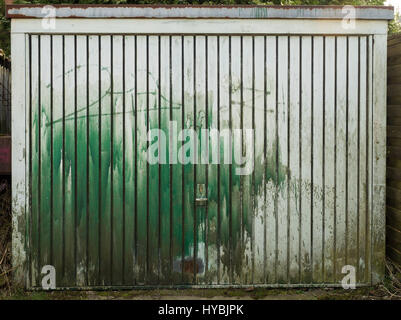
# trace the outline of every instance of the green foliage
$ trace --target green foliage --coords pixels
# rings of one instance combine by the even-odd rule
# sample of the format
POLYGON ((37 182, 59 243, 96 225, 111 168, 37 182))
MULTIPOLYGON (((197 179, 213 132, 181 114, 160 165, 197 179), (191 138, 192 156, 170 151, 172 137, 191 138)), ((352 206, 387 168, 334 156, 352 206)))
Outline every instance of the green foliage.
POLYGON ((395 19, 389 23, 389 27, 388 30, 389 34, 392 34, 401 33, 401 16, 399 14, 395 14, 395 19))
POLYGON ((386 0, 284 0, 280 1, 276 1, 282 4, 280 5, 383 5, 385 1, 386 0))
POLYGON ((11 54, 10 53, 10 44, 9 35, 10 25, 10 21, 5 18, 3 14, 5 11, 5 7, 4 2, 3 0, 0 4, 0 49, 3 49, 7 55, 11 54))

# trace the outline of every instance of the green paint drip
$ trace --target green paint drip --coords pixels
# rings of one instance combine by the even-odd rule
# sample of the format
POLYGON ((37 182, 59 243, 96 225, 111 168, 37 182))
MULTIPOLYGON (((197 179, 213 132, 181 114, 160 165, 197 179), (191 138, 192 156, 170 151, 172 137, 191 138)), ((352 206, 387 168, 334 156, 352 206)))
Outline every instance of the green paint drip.
MULTIPOLYGON (((74 169, 74 148, 73 143, 75 126, 71 121, 77 121, 77 166, 80 192, 77 201, 77 218, 80 226, 89 211, 89 265, 88 276, 95 282, 99 280, 109 282, 110 269, 108 265, 111 242, 110 234, 111 210, 111 174, 114 174, 113 192, 114 196, 113 210, 114 218, 113 223, 121 224, 122 204, 122 190, 122 136, 115 134, 124 112, 120 109, 117 113, 117 101, 122 101, 121 96, 126 94, 126 102, 132 102, 132 108, 125 111, 125 117, 133 124, 135 120, 135 108, 138 116, 137 141, 133 140, 136 134, 132 134, 132 143, 137 145, 138 172, 146 173, 146 132, 146 121, 150 121, 150 128, 157 127, 158 123, 155 117, 159 108, 155 102, 161 88, 150 72, 149 78, 155 88, 152 92, 137 92, 138 107, 133 105, 135 91, 133 87, 123 91, 111 91, 111 85, 103 88, 99 98, 91 101, 89 105, 78 105, 75 119, 75 112, 66 111, 65 117, 56 117, 52 123, 48 116, 43 117, 42 127, 49 128, 52 124, 54 154, 53 165, 55 181, 61 183, 63 173, 66 178, 74 169), (61 173, 63 132, 61 126, 64 120, 66 145, 64 166, 65 172, 61 173), (89 177, 89 201, 87 210, 86 196, 82 195, 87 173, 89 177), (97 259, 99 240, 102 259, 100 267, 101 279, 97 279, 98 268, 97 259), (99 172, 99 115, 101 119, 101 167, 99 172), (146 119, 147 105, 147 93, 155 101, 149 108, 150 119, 146 119), (86 172, 86 147, 89 143, 89 172, 86 172), (114 119, 114 139, 111 141, 111 119, 112 115, 114 119), (113 158, 113 168, 111 168, 111 142, 114 145, 113 158), (87 121, 89 121, 89 141, 86 140, 87 121), (113 94, 113 112, 110 112, 110 99, 113 94), (99 222, 102 235, 98 234, 99 222), (99 114, 99 103, 103 109, 99 114)), ((137 231, 138 242, 136 247, 132 244, 128 244, 132 249, 124 259, 132 259, 138 254, 137 266, 141 275, 145 273, 147 238, 150 242, 149 252, 157 252, 159 214, 157 202, 161 206, 161 199, 153 200, 158 194, 159 177, 157 167, 149 166, 150 197, 149 220, 149 234, 148 238, 146 232, 146 211, 147 183, 146 174, 137 175, 138 212, 137 231)), ((181 201, 173 203, 172 246, 174 260, 181 259, 182 250, 181 245, 184 236, 184 257, 192 257, 194 245, 194 228, 198 235, 198 245, 204 241, 205 213, 200 210, 194 227, 194 218, 193 169, 193 165, 184 165, 185 228, 182 234, 181 201)), ((217 235, 217 186, 210 183, 208 192, 209 206, 209 247, 216 244, 219 238, 222 246, 221 263, 225 269, 230 265, 229 252, 230 248, 228 203, 230 186, 228 179, 221 179, 222 209, 220 213, 221 221, 221 233, 217 235)), ((280 190, 284 185, 288 168, 281 164, 281 159, 276 157, 279 147, 276 141, 267 154, 265 180, 257 179, 254 186, 258 193, 265 188, 263 184, 271 181, 280 190)), ((244 215, 243 226, 237 221, 233 221, 232 237, 234 264, 234 272, 239 275, 243 270, 243 264, 250 261, 243 261, 245 247, 241 241, 244 230, 251 237, 253 212, 244 215)), ((134 166, 135 158, 126 159, 126 211, 129 216, 134 215, 134 166)), ((194 124, 194 115, 190 112, 185 113, 184 128, 206 128, 206 114, 202 111, 196 114, 196 124, 194 124)), ((173 111, 181 120, 182 102, 171 102, 167 97, 160 95, 160 110, 173 111)), ((215 120, 209 110, 213 110, 214 94, 211 90, 208 94, 209 113, 207 127, 211 128, 215 120)), ((60 186, 55 186, 54 208, 59 211, 63 206, 60 186)), ((181 179, 173 182, 173 198, 181 200, 181 179)), ((33 162, 33 175, 38 173, 37 143, 38 136, 33 136, 35 140, 33 162)), ((164 237, 161 241, 162 245, 169 242, 169 230, 163 225, 161 229, 164 237)), ((33 130, 38 130, 38 114, 33 113, 33 130)), ((162 221, 169 221, 168 211, 161 207, 162 221)), ((185 94, 186 110, 191 107, 188 101, 193 101, 193 95, 185 94)), ((73 201, 72 190, 67 189, 67 201, 73 201)), ((174 173, 181 171, 181 164, 173 165, 174 173)), ((228 164, 219 167, 228 174, 228 164)), ((73 207, 71 202, 67 214, 73 214, 73 207)), ((249 108, 250 101, 242 103, 244 108, 249 108)), ((104 72, 111 78, 109 70, 103 67, 104 72)), ((61 222, 61 215, 57 212, 55 216, 61 222)), ((37 197, 37 191, 33 190, 32 198, 37 197)), ((232 91, 239 91, 241 86, 236 86, 232 91)), ((41 108, 49 107, 47 100, 41 108)), ((92 85, 93 89, 97 89, 97 84, 92 85)), ((108 79, 102 76, 103 82, 108 79)), ((221 144, 221 152, 225 147, 221 144)), ((169 199, 162 195, 163 200, 169 199)), ((247 91, 252 88, 242 88, 247 91)), ((66 74, 73 72, 69 70, 66 74)))

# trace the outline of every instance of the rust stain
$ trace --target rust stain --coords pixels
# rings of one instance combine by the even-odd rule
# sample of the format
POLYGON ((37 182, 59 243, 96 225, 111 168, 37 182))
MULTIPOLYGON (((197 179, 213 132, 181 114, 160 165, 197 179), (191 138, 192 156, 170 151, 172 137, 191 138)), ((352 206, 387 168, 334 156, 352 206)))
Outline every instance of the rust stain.
POLYGON ((180 272, 192 274, 194 273, 194 269, 196 274, 203 273, 205 268, 202 259, 198 258, 194 259, 193 257, 186 257, 183 262, 181 259, 175 261, 174 264, 173 268, 175 272, 180 272))

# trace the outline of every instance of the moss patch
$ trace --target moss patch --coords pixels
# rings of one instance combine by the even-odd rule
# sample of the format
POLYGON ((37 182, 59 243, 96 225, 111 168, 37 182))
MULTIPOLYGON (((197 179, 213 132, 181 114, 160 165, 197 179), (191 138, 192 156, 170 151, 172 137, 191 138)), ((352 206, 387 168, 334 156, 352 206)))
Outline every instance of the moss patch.
POLYGON ((238 289, 181 289, 139 290, 105 291, 74 291, 36 292, 19 290, 14 292, 10 295, 0 295, 0 299, 23 300, 90 300, 139 299, 158 299, 180 297, 186 297, 196 299, 226 298, 241 299, 286 299, 290 300, 294 299, 333 300, 345 300, 386 299, 387 297, 380 294, 379 287, 370 288, 369 287, 352 290, 334 289, 330 288, 308 289, 268 289, 260 288, 238 289))

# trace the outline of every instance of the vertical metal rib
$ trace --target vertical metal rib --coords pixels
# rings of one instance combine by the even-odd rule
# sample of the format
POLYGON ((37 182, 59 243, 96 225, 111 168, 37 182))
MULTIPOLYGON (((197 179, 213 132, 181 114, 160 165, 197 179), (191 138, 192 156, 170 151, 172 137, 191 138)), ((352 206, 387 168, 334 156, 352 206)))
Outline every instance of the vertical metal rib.
POLYGON ((231 160, 232 154, 232 96, 232 55, 231 57, 232 51, 232 39, 229 35, 229 128, 230 132, 229 139, 229 150, 231 162, 229 165, 229 198, 230 196, 229 205, 229 275, 230 283, 233 283, 233 256, 232 223, 232 158, 231 160))
MULTIPOLYGON (((173 210, 173 186, 172 182, 173 178, 173 166, 170 159, 169 172, 169 181, 170 185, 169 187, 170 193, 169 197, 170 203, 170 216, 169 235, 170 239, 169 258, 169 267, 170 265, 169 272, 170 280, 173 267, 173 210)), ((169 93, 169 117, 170 123, 173 119, 173 112, 172 89, 172 36, 169 36, 169 93)))
MULTIPOLYGON (((137 36, 135 36, 134 41, 135 50, 134 73, 134 81, 135 85, 134 98, 134 117, 135 137, 134 154, 135 160, 134 158, 135 164, 135 193, 134 195, 135 199, 134 204, 135 202, 134 223, 134 244, 135 250, 134 261, 134 265, 137 266, 138 260, 138 230, 137 226, 138 216, 138 187, 138 159, 137 154, 138 150, 137 145, 138 145, 137 138, 138 136, 137 131, 137 124, 138 126, 137 119, 137 96, 138 92, 137 85, 137 36)), ((135 278, 135 283, 136 285, 139 279, 135 278)), ((135 277, 138 275, 135 272, 135 277)))
POLYGON ((123 135, 122 140, 123 138, 122 145, 123 152, 122 159, 122 177, 123 179, 122 184, 123 196, 122 194, 123 218, 123 243, 122 254, 123 252, 122 259, 122 283, 125 284, 125 266, 126 260, 125 262, 126 239, 126 206, 125 202, 126 196, 126 167, 125 169, 126 163, 126 129, 125 131, 126 123, 126 98, 125 69, 126 65, 125 62, 126 58, 125 53, 125 34, 122 38, 122 96, 123 102, 122 100, 123 106, 123 130, 122 128, 123 135))
POLYGON ((263 217, 265 225, 264 228, 264 238, 263 243, 264 241, 263 260, 263 277, 265 284, 267 281, 267 272, 266 267, 267 251, 266 247, 267 245, 266 222, 266 216, 267 202, 266 204, 267 186, 266 176, 267 168, 267 60, 266 62, 267 56, 267 50, 266 46, 267 40, 265 35, 264 40, 264 148, 264 152, 263 156, 264 160, 264 192, 263 217))
POLYGON ((326 124, 325 120, 326 112, 326 54, 326 36, 323 36, 323 93, 322 91, 323 99, 323 125, 322 130, 323 140, 322 167, 322 189, 323 187, 322 196, 322 254, 322 280, 324 284, 326 282, 325 273, 325 218, 326 214, 325 209, 325 195, 326 191, 325 178, 325 150, 326 142, 325 144, 326 124))
MULTIPOLYGON (((209 104, 208 97, 209 99, 208 92, 208 37, 206 34, 205 39, 205 103, 206 115, 205 119, 206 125, 206 129, 210 130, 209 125, 209 104)), ((209 252, 208 254, 209 228, 208 206, 206 206, 205 211, 205 275, 208 276, 209 252)), ((209 159, 209 140, 207 139, 206 147, 207 149, 207 158, 208 160, 206 166, 206 185, 205 183, 206 191, 206 197, 208 197, 209 191, 208 187, 209 159)))
POLYGON ((113 193, 114 188, 113 184, 114 178, 113 180, 114 173, 113 175, 114 169, 114 154, 113 156, 114 148, 113 140, 114 134, 114 129, 113 102, 114 94, 113 96, 114 85, 113 83, 114 79, 113 46, 113 37, 114 36, 110 35, 110 63, 111 67, 110 74, 110 235, 111 233, 110 240, 110 277, 111 285, 113 282, 113 251, 114 233, 113 231, 114 227, 114 223, 113 219, 114 215, 113 200, 114 202, 113 193))
MULTIPOLYGON (((29 238, 29 248, 33 250, 32 241, 32 188, 32 130, 32 35, 29 35, 29 94, 29 211, 30 215, 29 232, 30 237, 29 238)), ((29 274, 32 283, 36 282, 32 278, 32 250, 29 250, 28 256, 29 258, 28 262, 29 264, 29 274)))
MULTIPOLYGON (((370 35, 372 45, 371 46, 371 56, 372 54, 371 61, 372 65, 371 66, 371 73, 370 77, 371 85, 371 108, 370 112, 371 116, 370 126, 371 134, 370 140, 371 154, 372 159, 373 157, 373 146, 374 142, 373 133, 374 115, 373 111, 374 99, 374 75, 375 71, 374 66, 374 61, 375 57, 374 54, 375 50, 375 46, 374 37, 370 35)), ((373 234, 372 230, 373 224, 373 205, 371 205, 370 218, 370 260, 372 259, 373 255, 373 234)), ((370 175, 371 175, 372 186, 370 188, 370 199, 373 199, 373 177, 374 173, 373 168, 373 161, 371 161, 370 175)), ((370 261, 371 267, 370 277, 371 283, 373 282, 372 261, 370 261)))
MULTIPOLYGON (((252 214, 252 224, 251 228, 252 232, 251 245, 251 259, 252 257, 251 266, 251 280, 254 284, 255 262, 255 222, 254 213, 256 209, 255 204, 255 197, 256 193, 255 182, 255 156, 256 158, 255 134, 253 134, 253 153, 252 157, 253 165, 252 177, 253 191, 253 195, 251 195, 252 208, 253 213, 252 214)), ((253 35, 252 40, 252 131, 255 132, 255 38, 253 35)), ((231 196, 231 190, 230 193, 231 196)), ((231 169, 230 172, 231 174, 231 169)), ((230 185, 231 187, 231 182, 230 185)))
POLYGON ((53 239, 53 222, 54 210, 53 187, 54 183, 53 170, 53 128, 53 78, 53 35, 50 35, 50 157, 51 161, 50 170, 50 264, 54 266, 53 257, 53 246, 54 248, 53 239))
POLYGON ((314 35, 311 38, 311 193, 310 197, 311 201, 310 232, 310 248, 311 256, 310 260, 311 268, 311 281, 313 282, 314 259, 313 242, 313 226, 314 202, 313 203, 314 191, 314 138, 313 140, 314 134, 314 77, 314 35))
POLYGON ((63 34, 62 39, 62 50, 63 54, 62 61, 63 66, 62 67, 62 88, 63 100, 62 105, 63 103, 62 110, 62 197, 63 195, 62 204, 62 246, 63 250, 62 257, 62 274, 65 278, 65 252, 66 254, 65 245, 65 179, 65 122, 65 83, 65 53, 66 55, 65 48, 65 37, 63 34))
MULTIPOLYGON (((366 266, 369 260, 369 256, 369 239, 369 208, 369 159, 370 155, 369 150, 369 96, 370 93, 369 88, 369 76, 370 72, 369 59, 370 52, 369 47, 369 36, 366 36, 366 168, 367 172, 366 177, 366 210, 365 214, 366 218, 365 227, 365 262, 366 266)), ((370 268, 366 267, 365 270, 365 281, 368 281, 368 275, 367 270, 370 268)))
POLYGON ((78 169, 77 162, 77 37, 75 34, 74 39, 74 275, 77 282, 77 244, 78 240, 77 213, 78 206, 77 205, 77 167, 78 169))
POLYGON ((99 137, 98 154, 99 158, 98 159, 99 180, 98 193, 98 222, 99 220, 98 229, 98 235, 99 233, 98 242, 98 282, 101 278, 101 228, 102 224, 101 207, 102 209, 101 200, 101 186, 102 182, 101 175, 102 174, 101 169, 101 127, 102 129, 101 122, 102 113, 101 104, 101 69, 102 71, 101 64, 101 37, 99 34, 98 39, 98 58, 99 66, 98 64, 99 69, 98 96, 99 105, 98 124, 98 133, 99 137))
MULTIPOLYGON (((185 229, 184 225, 185 219, 185 192, 184 188, 185 184, 184 177, 184 166, 183 163, 181 166, 182 174, 182 201, 182 244, 181 251, 182 249, 181 256, 181 279, 183 283, 184 279, 184 257, 185 253, 184 249, 185 241, 185 229)), ((182 84, 182 95, 181 100, 182 98, 181 121, 182 129, 184 129, 184 121, 185 99, 185 92, 184 71, 185 73, 184 66, 185 61, 184 56, 184 36, 181 37, 182 63, 182 80, 181 78, 182 84)), ((182 160, 184 157, 184 148, 182 148, 182 160)), ((184 143, 182 140, 182 147, 184 143)))
POLYGON ((345 146, 346 144, 346 149, 345 154, 346 160, 345 171, 346 169, 345 178, 346 176, 345 183, 345 193, 346 197, 345 210, 345 264, 348 265, 348 247, 349 223, 348 206, 349 208, 348 181, 348 172, 349 174, 348 166, 349 162, 348 155, 349 148, 348 144, 349 140, 349 131, 348 133, 349 126, 348 122, 349 116, 349 37, 347 37, 346 46, 346 141, 345 146))
POLYGON ((334 244, 333 248, 334 252, 333 266, 334 272, 334 281, 336 281, 337 263, 336 264, 337 258, 337 242, 336 244, 337 239, 336 235, 337 231, 337 225, 336 227, 337 221, 337 63, 337 35, 335 38, 335 64, 334 73, 335 77, 334 82, 334 106, 335 108, 334 113, 335 117, 334 122, 334 229, 333 233, 334 237, 334 244))
MULTIPOLYGON (((217 206, 217 264, 217 283, 220 284, 220 276, 221 278, 220 270, 221 262, 220 264, 221 256, 221 248, 220 250, 221 244, 221 211, 220 213, 221 207, 220 201, 221 197, 220 178, 221 169, 220 166, 220 139, 218 142, 218 157, 217 172, 218 170, 217 178, 218 194, 217 199, 218 197, 217 206)), ((218 132, 220 132, 220 36, 217 36, 217 120, 218 132)))
MULTIPOLYGON (((149 276, 149 219, 149 214, 150 216, 149 207, 149 179, 150 181, 149 172, 149 162, 146 162, 146 204, 147 202, 146 209, 146 262, 145 283, 147 283, 149 276)), ((149 36, 146 36, 146 132, 149 132, 149 127, 150 123, 149 116, 149 36)), ((149 148, 149 142, 147 138, 147 151, 149 148)))
MULTIPOLYGON (((288 68, 287 85, 287 163, 288 169, 290 166, 290 143, 291 139, 290 132, 290 109, 291 111, 290 102, 290 89, 291 71, 290 73, 291 67, 291 54, 290 39, 290 35, 287 38, 287 59, 288 57, 287 64, 288 68)), ((290 225, 291 221, 290 216, 290 183, 291 179, 290 170, 287 170, 287 270, 286 274, 288 283, 290 283, 290 245, 291 241, 290 236, 290 225)))
POLYGON ((357 123, 357 148, 358 152, 357 153, 357 250, 356 255, 358 263, 356 267, 356 278, 358 283, 361 283, 359 268, 359 257, 360 247, 359 243, 360 237, 359 231, 360 233, 360 106, 360 82, 361 76, 360 72, 361 70, 360 47, 361 45, 360 40, 360 36, 358 36, 358 55, 357 53, 358 59, 358 92, 357 96, 358 98, 357 123))
POLYGON ((275 77, 276 81, 275 86, 276 95, 275 106, 275 140, 276 144, 275 149, 275 180, 276 182, 274 200, 274 205, 275 227, 275 261, 274 265, 275 265, 274 269, 275 279, 277 282, 277 275, 278 253, 278 182, 278 176, 279 172, 278 165, 279 158, 278 141, 278 95, 279 97, 278 90, 278 82, 279 78, 278 73, 279 60, 278 49, 278 36, 276 36, 276 73, 275 77))
POLYGON ((87 48, 86 55, 86 119, 87 117, 86 126, 86 142, 87 140, 86 149, 86 170, 87 172, 86 189, 86 238, 86 282, 87 286, 89 286, 89 244, 90 246, 89 237, 89 217, 90 213, 89 208, 90 208, 89 203, 89 197, 90 183, 89 185, 90 178, 89 173, 90 175, 89 166, 89 154, 90 136, 89 123, 90 115, 89 108, 90 110, 89 89, 89 46, 89 36, 86 36, 86 50, 87 48))
MULTIPOLYGON (((158 178, 159 176, 158 185, 158 195, 159 199, 158 214, 158 271, 158 281, 160 284, 161 270, 161 165, 160 150, 158 154, 159 159, 158 166, 158 178)), ((161 78, 162 80, 161 71, 161 39, 158 35, 158 77, 159 75, 158 86, 158 129, 161 130, 161 78)), ((160 139, 158 138, 159 151, 162 147, 160 141, 160 139)))
MULTIPOLYGON (((243 126, 243 110, 244 100, 243 96, 244 92, 243 80, 243 38, 241 35, 240 40, 240 118, 241 140, 241 157, 243 154, 243 131, 244 133, 243 126)), ((242 174, 240 177, 240 228, 241 228, 240 232, 241 250, 245 249, 244 248, 243 238, 244 236, 244 225, 245 227, 244 218, 244 203, 243 198, 244 186, 244 182, 242 174)))
MULTIPOLYGON (((193 36, 193 86, 194 94, 193 98, 194 108, 194 125, 193 125, 195 132, 197 128, 197 110, 196 99, 197 95, 196 86, 196 36, 193 36)), ((194 217, 193 226, 194 242, 193 265, 193 282, 196 283, 196 271, 197 265, 196 261, 197 255, 197 227, 196 229, 197 221, 197 208, 195 202, 193 204, 194 217)), ((196 163, 198 158, 197 146, 196 145, 195 158, 194 156, 195 162, 193 165, 194 171, 194 182, 193 189, 194 195, 196 198, 197 172, 197 167, 196 163)))
POLYGON ((299 284, 301 281, 302 270, 301 267, 301 259, 302 229, 302 190, 301 192, 302 184, 302 101, 302 59, 302 35, 299 38, 299 133, 298 131, 299 139, 299 157, 298 161, 299 169, 299 229, 298 248, 299 254, 298 252, 299 266, 299 284))
POLYGON ((42 36, 38 35, 38 130, 38 171, 38 184, 37 188, 38 192, 38 248, 38 277, 40 278, 39 274, 41 269, 40 267, 41 255, 41 37, 42 36))

